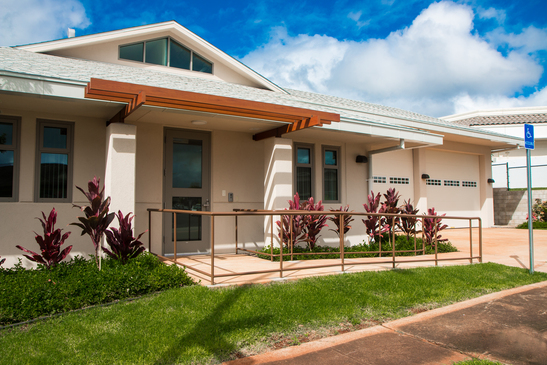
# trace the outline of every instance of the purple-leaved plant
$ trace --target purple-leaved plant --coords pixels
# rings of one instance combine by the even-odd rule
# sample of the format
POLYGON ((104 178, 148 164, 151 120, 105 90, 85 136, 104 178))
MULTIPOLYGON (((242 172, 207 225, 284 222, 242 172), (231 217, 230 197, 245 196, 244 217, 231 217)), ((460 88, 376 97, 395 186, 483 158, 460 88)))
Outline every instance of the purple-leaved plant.
POLYGON ((111 227, 110 229, 105 231, 106 239, 110 247, 110 249, 103 247, 104 252, 113 258, 118 260, 123 264, 127 263, 128 260, 136 257, 146 250, 143 245, 139 240, 146 231, 142 233, 137 237, 133 237, 133 231, 131 222, 134 217, 129 213, 124 217, 122 212, 118 211, 117 217, 119 224, 119 229, 111 227))
MULTIPOLYGON (((331 229, 329 230, 335 232, 339 237, 340 235, 340 216, 337 215, 335 216, 327 218, 334 223, 336 227, 336 229, 331 229)), ((346 234, 351 228, 350 223, 354 220, 351 215, 344 215, 343 225, 344 229, 344 234, 346 234)), ((349 210, 349 205, 344 206, 346 207, 341 206, 339 210, 331 209, 329 210, 332 212, 340 211, 343 212, 348 212, 349 210)))
POLYGON ((90 236, 95 249, 95 260, 98 268, 99 266, 99 250, 101 238, 116 215, 113 213, 109 213, 110 197, 103 199, 104 195, 104 187, 100 190, 100 180, 95 177, 88 182, 88 192, 77 186, 77 189, 83 193, 89 201, 90 205, 84 206, 73 205, 73 207, 79 207, 84 213, 86 217, 78 217, 79 223, 70 223, 73 225, 80 227, 82 230, 82 235, 87 234, 90 236))
MULTIPOLYGON (((380 219, 380 216, 367 216, 367 219, 361 219, 365 225, 366 229, 366 233, 373 239, 375 235, 379 235, 388 231, 390 226, 386 226, 382 219, 380 219)), ((376 196, 372 190, 371 193, 368 197, 368 204, 363 204, 364 208, 367 213, 383 213, 384 206, 380 207, 380 199, 381 195, 379 192, 376 196)))
MULTIPOLYGON (((302 215, 292 215, 292 235, 294 244, 296 244, 302 240, 303 236, 303 220, 306 218, 302 215)), ((283 237, 282 242, 288 247, 291 240, 290 238, 291 234, 290 230, 291 224, 291 216, 285 215, 281 217, 281 221, 276 221, 277 226, 281 229, 281 224, 283 224, 283 237)), ((294 196, 294 200, 289 200, 289 210, 305 210, 307 202, 300 203, 300 198, 298 192, 294 196)), ((281 235, 281 232, 278 233, 281 235)))
POLYGON ((415 232, 417 221, 416 213, 417 214, 419 210, 412 205, 410 199, 408 201, 404 201, 403 205, 400 208, 400 213, 408 215, 413 215, 413 217, 401 217, 400 222, 398 225, 401 230, 406 234, 408 240, 411 234, 415 232))
MULTIPOLYGON (((310 215, 303 214, 292 216, 292 231, 293 244, 295 245, 304 241, 311 251, 315 246, 320 232, 323 227, 327 226, 326 222, 327 218, 325 215, 310 215)), ((307 201, 301 202, 298 193, 296 193, 293 200, 289 200, 289 210, 314 211, 323 211, 324 207, 321 200, 316 205, 312 196, 307 201)), ((287 215, 283 215, 281 221, 275 222, 280 229, 283 223, 283 242, 288 248, 290 243, 290 228, 291 216, 287 215)))
MULTIPOLYGON (((310 251, 314 249, 316 245, 319 234, 323 227, 328 226, 326 222, 327 220, 327 215, 307 215, 304 220, 304 226, 303 230, 305 234, 304 242, 305 240, 310 251)), ((312 211, 324 211, 324 206, 322 205, 322 201, 320 201, 315 205, 313 197, 309 197, 305 210, 312 211)))
POLYGON ((19 245, 15 246, 19 249, 31 255, 22 255, 30 260, 46 266, 48 269, 56 265, 64 259, 70 252, 73 246, 69 246, 61 251, 61 247, 72 232, 67 232, 61 235, 62 229, 55 229, 57 214, 54 207, 47 218, 44 212, 42 212, 43 219, 37 218, 41 222, 44 233, 42 236, 35 232, 35 239, 39 246, 41 253, 37 253, 27 249, 19 245))
MULTIPOLYGON (((425 244, 433 247, 435 245, 435 241, 440 242, 447 241, 447 239, 441 239, 442 236, 439 233, 440 231, 445 229, 449 226, 441 224, 442 218, 423 218, 423 228, 425 244)), ((435 212, 435 208, 429 208, 427 215, 433 216, 437 216, 437 212, 435 212)), ((444 217, 447 214, 443 214, 438 217, 444 217)))

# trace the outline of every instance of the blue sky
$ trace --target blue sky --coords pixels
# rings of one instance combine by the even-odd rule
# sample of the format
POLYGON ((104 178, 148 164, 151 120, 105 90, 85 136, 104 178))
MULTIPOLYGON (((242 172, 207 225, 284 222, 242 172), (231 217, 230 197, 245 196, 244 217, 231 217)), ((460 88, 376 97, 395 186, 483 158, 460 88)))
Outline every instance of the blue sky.
POLYGON ((547 105, 547 7, 544 0, 512 1, 496 0, 446 1, 437 2, 422 0, 311 1, 260 0, 252 2, 211 0, 206 2, 169 1, 159 0, 148 2, 115 0, 0 0, 0 45, 7 46, 64 38, 68 27, 75 28, 77 36, 170 20, 175 20, 230 55, 238 59, 281 86, 329 94, 398 107, 434 116, 439 116, 479 109, 547 105))

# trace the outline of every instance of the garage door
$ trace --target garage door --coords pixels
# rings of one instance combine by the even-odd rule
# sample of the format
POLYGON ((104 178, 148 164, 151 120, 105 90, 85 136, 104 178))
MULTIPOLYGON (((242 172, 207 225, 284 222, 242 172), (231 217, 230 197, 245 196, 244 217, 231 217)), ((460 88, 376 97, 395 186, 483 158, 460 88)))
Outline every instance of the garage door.
MULTIPOLYGON (((433 207, 440 213, 446 213, 446 215, 474 217, 480 216, 479 161, 479 156, 475 155, 459 153, 454 153, 432 150, 428 150, 426 155, 427 159, 426 165, 427 173, 431 176, 426 182, 427 199, 429 208, 433 207)), ((463 221, 460 225, 455 221, 445 222, 451 226, 464 226, 468 223, 463 221)))

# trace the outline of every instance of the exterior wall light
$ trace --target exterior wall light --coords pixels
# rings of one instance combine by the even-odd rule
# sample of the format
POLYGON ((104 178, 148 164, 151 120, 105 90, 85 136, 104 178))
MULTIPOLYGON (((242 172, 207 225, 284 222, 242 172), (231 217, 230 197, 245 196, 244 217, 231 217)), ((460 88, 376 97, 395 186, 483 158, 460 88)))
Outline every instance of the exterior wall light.
POLYGON ((495 180, 492 178, 488 178, 487 182, 490 183, 495 183, 495 180))
POLYGON ((368 160, 367 156, 359 155, 356 158, 356 163, 367 163, 368 161, 368 160))
POLYGON ((203 125, 207 124, 207 121, 203 120, 193 120, 190 122, 194 125, 203 125))
POLYGON ((430 177, 430 175, 428 174, 422 174, 421 177, 423 179, 429 179, 430 177))

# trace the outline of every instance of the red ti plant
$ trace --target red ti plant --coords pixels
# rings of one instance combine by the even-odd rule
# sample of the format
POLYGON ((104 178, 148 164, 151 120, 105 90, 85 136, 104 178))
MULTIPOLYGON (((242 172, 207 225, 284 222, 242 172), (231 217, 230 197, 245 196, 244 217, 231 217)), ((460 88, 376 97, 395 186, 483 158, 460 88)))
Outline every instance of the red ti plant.
MULTIPOLYGON (((425 243, 430 246, 435 246, 435 237, 437 242, 447 241, 447 239, 441 239, 442 236, 438 233, 442 230, 446 229, 448 227, 446 224, 444 225, 441 224, 442 218, 423 218, 423 230, 425 243), (434 234, 437 233, 437 236, 434 234)), ((435 208, 429 208, 427 215, 433 216, 437 216, 437 212, 435 212, 435 208)), ((439 217, 445 216, 447 214, 444 214, 439 217)))
POLYGON ((73 207, 79 207, 84 213, 86 217, 78 217, 79 223, 71 223, 81 228, 82 228, 82 235, 87 234, 89 235, 95 248, 95 260, 98 268, 99 266, 99 249, 102 236, 114 218, 115 214, 113 213, 109 213, 110 196, 103 200, 104 192, 104 188, 100 190, 100 180, 95 177, 88 182, 88 192, 85 192, 82 188, 77 187, 86 197, 91 205, 87 206, 83 206, 73 205, 73 207))
POLYGON ((35 240, 39 245, 41 250, 40 254, 29 250, 18 245, 16 247, 21 250, 30 254, 32 256, 26 255, 22 255, 30 260, 44 265, 49 269, 63 260, 70 252, 73 246, 69 246, 61 251, 61 247, 72 232, 67 232, 61 236, 62 229, 55 229, 57 214, 54 207, 47 218, 42 211, 43 220, 39 218, 45 234, 42 236, 35 232, 35 240))
MULTIPOLYGON (((319 234, 322 228, 326 226, 327 216, 325 215, 308 215, 304 217, 303 226, 303 230, 305 233, 305 237, 303 240, 307 242, 308 249, 311 251, 315 248, 319 234)), ((321 200, 315 205, 313 197, 310 197, 305 208, 306 210, 311 211, 323 211, 324 207, 321 200)))
POLYGON ((0 261, 0 266, 4 263, 6 259, 5 258, 1 260, 0 261))
MULTIPOLYGON (((398 201, 401 195, 393 188, 389 188, 385 194, 383 194, 385 200, 382 204, 382 208, 380 212, 385 213, 396 214, 400 213, 400 209, 398 206, 398 201)), ((383 225, 388 228, 390 235, 392 234, 392 230, 399 224, 399 217, 392 218, 388 216, 382 218, 384 224, 383 225)))
MULTIPOLYGON (((354 220, 351 215, 344 215, 343 225, 344 229, 344 234, 346 234, 351 228, 350 223, 354 220)), ((336 229, 330 229, 330 231, 336 232, 339 237, 340 235, 340 216, 337 215, 335 216, 327 218, 334 223, 336 225, 336 229)), ((344 206, 346 207, 341 206, 339 210, 331 209, 329 210, 332 212, 340 211, 343 212, 348 212, 349 210, 349 205, 344 206)))
POLYGON ((417 221, 417 217, 415 217, 419 210, 416 208, 414 208, 409 199, 408 201, 404 201, 404 203, 401 207, 400 212, 407 215, 415 215, 412 217, 401 217, 400 222, 398 225, 401 230, 406 234, 408 240, 410 236, 415 230, 417 221))
MULTIPOLYGON (((366 229, 366 233, 373 239, 375 235, 384 233, 389 230, 389 226, 386 226, 379 216, 367 216, 367 219, 362 220, 365 225, 366 229)), ((372 190, 371 193, 368 197, 368 204, 363 204, 365 210, 369 213, 383 213, 383 206, 379 209, 380 202, 380 198, 381 194, 379 193, 375 196, 372 190)))
POLYGON ((113 258, 119 260, 122 264, 126 264, 128 260, 138 256, 145 250, 143 243, 139 241, 141 237, 146 231, 140 234, 137 238, 133 237, 133 230, 131 224, 131 222, 134 217, 129 213, 124 217, 121 211, 118 211, 117 217, 119 224, 119 229, 111 228, 105 232, 106 240, 110 246, 110 250, 103 246, 104 252, 113 258))
MULTIPOLYGON (((292 216, 292 233, 293 241, 295 244, 302 240, 303 236, 303 222, 306 216, 300 215, 295 215, 291 216, 287 215, 283 215, 285 216, 281 216, 281 221, 276 221, 277 226, 280 228, 283 221, 283 237, 282 241, 288 248, 291 240, 291 234, 290 230, 291 224, 291 218, 292 216)), ((300 200, 298 192, 294 196, 294 200, 289 200, 289 210, 305 210, 306 208, 307 202, 300 203, 300 200)), ((278 234, 281 235, 281 232, 278 234)))

